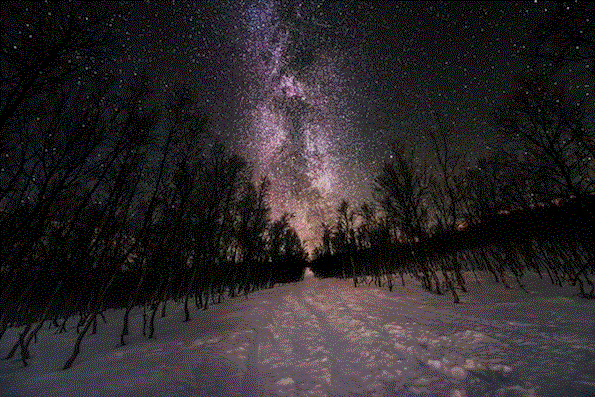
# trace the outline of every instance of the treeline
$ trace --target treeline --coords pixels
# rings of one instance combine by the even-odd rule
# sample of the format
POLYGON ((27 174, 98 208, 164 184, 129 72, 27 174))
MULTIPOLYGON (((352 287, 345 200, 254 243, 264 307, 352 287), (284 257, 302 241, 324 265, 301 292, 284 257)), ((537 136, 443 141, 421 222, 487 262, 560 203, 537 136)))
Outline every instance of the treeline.
POLYGON ((6 359, 20 352, 24 366, 29 360, 28 348, 45 322, 56 328, 56 332, 78 332, 78 336, 63 369, 72 366, 84 337, 95 332, 106 308, 123 308, 120 343, 126 343, 130 310, 139 305, 145 309, 143 332, 149 339, 154 336, 157 312, 163 318, 172 299, 183 305, 183 321, 190 321, 192 305, 201 310, 226 298, 301 279, 306 256, 288 215, 271 221, 267 201, 268 180, 255 181, 249 165, 217 143, 206 116, 197 104, 201 94, 185 86, 161 91, 149 79, 138 76, 123 80, 112 74, 109 63, 114 21, 123 12, 119 3, 13 3, 2 12, 13 16, 2 20, 0 99, 0 339, 11 326, 22 327, 6 359), (78 325, 68 330, 67 321, 75 315, 78 325))
POLYGON ((522 287, 522 276, 528 270, 547 275, 553 283, 579 285, 582 296, 594 298, 595 253, 593 246, 595 163, 595 131, 592 122, 593 110, 592 89, 595 60, 593 9, 592 5, 560 3, 550 19, 539 26, 530 38, 527 70, 519 76, 517 88, 504 97, 493 111, 494 127, 501 141, 485 157, 473 158, 459 148, 457 125, 439 112, 432 113, 431 125, 425 133, 428 148, 415 150, 403 142, 393 142, 390 160, 385 163, 374 181, 375 203, 352 209, 345 200, 338 207, 335 225, 323 225, 325 234, 311 269, 319 276, 352 277, 355 286, 362 282, 375 283, 393 289, 396 277, 404 281, 406 273, 420 280, 424 287, 437 293, 451 292, 456 303, 460 301, 459 292, 466 291, 465 272, 479 270, 490 271, 497 281, 508 287, 512 278, 522 287), (572 68, 585 73, 569 73, 572 68))
MULTIPOLYGON (((530 270, 558 285, 578 285, 582 296, 588 298, 595 298, 594 255, 592 244, 595 228, 595 196, 590 196, 581 201, 571 200, 564 202, 560 200, 523 210, 505 211, 478 220, 473 224, 461 223, 457 230, 442 231, 424 240, 392 242, 388 228, 384 225, 375 230, 376 235, 384 234, 384 240, 378 239, 374 245, 363 244, 357 239, 356 248, 331 254, 320 251, 318 256, 309 266, 318 277, 332 277, 353 278, 354 286, 364 283, 385 286, 392 290, 396 284, 405 285, 405 275, 413 276, 428 290, 440 294, 451 292, 455 303, 460 302, 459 291, 466 292, 465 273, 474 275, 478 271, 489 272, 497 283, 501 283, 506 289, 516 285, 523 289, 522 276, 530 270)), ((358 229, 353 235, 363 236, 358 229)))

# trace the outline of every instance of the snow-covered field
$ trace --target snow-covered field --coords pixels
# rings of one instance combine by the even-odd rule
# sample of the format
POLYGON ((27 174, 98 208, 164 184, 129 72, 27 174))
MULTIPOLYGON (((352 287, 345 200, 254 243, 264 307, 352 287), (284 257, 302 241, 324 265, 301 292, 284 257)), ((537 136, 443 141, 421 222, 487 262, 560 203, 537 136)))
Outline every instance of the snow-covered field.
MULTIPOLYGON (((37 344, 32 344, 30 366, 23 369, 19 358, 0 361, 0 396, 458 396, 595 396, 595 302, 579 298, 573 288, 560 288, 534 276, 526 276, 527 293, 519 289, 506 290, 484 274, 479 285, 472 275, 468 277, 469 294, 461 294, 463 304, 453 305, 450 296, 437 296, 423 290, 411 280, 402 288, 399 282, 393 292, 365 286, 354 289, 348 280, 306 278, 303 282, 283 286, 227 301, 204 312, 193 312, 191 323, 181 323, 182 312, 172 304, 167 317, 157 319, 155 340, 149 341, 140 335, 141 313, 134 310, 128 346, 118 347, 121 311, 107 311, 107 325, 100 321, 97 335, 89 335, 83 342, 81 353, 70 371, 59 370, 70 353, 76 334, 72 329, 66 334, 56 335, 44 327, 37 344)), ((0 355, 6 355, 18 330, 10 329, 0 343, 0 355)))

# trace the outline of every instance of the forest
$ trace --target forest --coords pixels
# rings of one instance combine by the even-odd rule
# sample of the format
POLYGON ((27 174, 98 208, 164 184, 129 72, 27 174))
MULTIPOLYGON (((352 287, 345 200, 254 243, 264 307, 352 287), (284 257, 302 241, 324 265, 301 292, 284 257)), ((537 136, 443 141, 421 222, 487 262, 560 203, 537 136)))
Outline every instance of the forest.
POLYGON ((181 321, 191 321, 191 306, 205 311, 210 304, 260 289, 301 279, 306 255, 288 215, 272 221, 267 200, 268 179, 256 180, 247 161, 231 153, 208 132, 209 117, 197 107, 193 92, 184 86, 170 92, 157 92, 143 75, 122 83, 108 71, 87 73, 89 62, 99 62, 110 39, 109 22, 116 11, 114 4, 35 4, 35 19, 27 21, 25 34, 16 38, 2 31, 0 126, 0 258, 0 339, 8 327, 25 325, 7 359, 20 350, 23 364, 27 365, 29 345, 47 319, 58 332, 78 332, 71 357, 62 365, 66 369, 73 364, 84 336, 95 333, 106 308, 125 308, 119 343, 126 344, 130 310, 139 305, 146 309, 146 337, 153 338, 156 316, 167 316, 167 300, 183 301, 185 314, 181 321), (67 330, 66 321, 76 315, 79 319, 76 330, 67 330))
POLYGON ((455 304, 460 301, 459 293, 466 292, 464 275, 485 270, 507 289, 515 285, 523 289, 522 275, 530 271, 546 276, 555 285, 579 285, 582 297, 595 299, 593 242, 595 199, 594 193, 595 137, 593 118, 592 85, 595 48, 592 8, 585 4, 561 2, 555 6, 553 15, 534 29, 525 59, 526 67, 517 77, 515 89, 503 96, 492 110, 493 125, 502 142, 483 157, 475 158, 458 143, 459 126, 438 110, 431 112, 431 125, 426 134, 431 154, 427 157, 417 148, 398 140, 392 142, 390 160, 384 163, 374 180, 374 202, 351 205, 345 199, 336 207, 337 217, 333 224, 325 224, 322 245, 318 248, 311 269, 320 277, 352 277, 354 287, 361 283, 385 286, 391 290, 399 280, 404 286, 404 275, 412 275, 428 290, 440 294, 451 294, 455 304))
POLYGON ((595 144, 592 102, 577 100, 578 94, 565 85, 569 65, 590 64, 580 79, 592 80, 595 57, 594 25, 582 26, 588 6, 560 7, 553 18, 538 29, 535 50, 527 60, 532 67, 518 77, 518 87, 493 110, 494 125, 505 143, 483 158, 473 159, 457 143, 455 126, 439 111, 434 111, 427 135, 433 155, 426 159, 406 141, 391 142, 391 159, 382 165, 374 179, 374 202, 351 205, 347 199, 338 203, 334 224, 324 224, 321 242, 310 259, 292 224, 292 213, 273 220, 268 199, 270 180, 257 177, 249 162, 228 150, 212 131, 209 115, 199 106, 191 87, 181 84, 165 92, 140 73, 123 81, 109 68, 100 67, 110 55, 110 22, 119 11, 114 4, 47 3, 32 5, 34 18, 19 24, 19 35, 3 21, 0 38, 0 339, 9 327, 23 327, 5 359, 19 354, 25 367, 29 361, 28 348, 46 322, 57 333, 77 333, 72 352, 61 368, 68 369, 76 359, 85 336, 96 333, 107 309, 123 309, 119 345, 127 344, 129 314, 134 307, 143 307, 143 336, 154 337, 157 317, 165 317, 171 300, 184 304, 183 322, 192 321, 192 310, 208 310, 208 306, 258 290, 301 280, 306 265, 319 277, 352 278, 354 287, 364 283, 398 289, 409 275, 435 294, 451 295, 455 304, 466 291, 466 277, 484 270, 505 288, 523 288, 523 275, 533 271, 559 285, 579 285, 583 298, 595 298, 594 210, 595 144), (74 318, 78 323, 69 330, 66 320, 74 318))
POLYGON ((455 303, 459 302, 459 291, 466 292, 464 273, 477 270, 490 272, 496 281, 510 289, 509 277, 522 289, 522 275, 528 271, 547 274, 552 283, 578 285, 584 298, 595 298, 593 241, 595 200, 593 189, 595 136, 591 123, 592 107, 585 108, 551 77, 542 73, 531 72, 519 78, 519 87, 494 113, 496 126, 508 141, 489 156, 470 162, 455 143, 453 130, 442 121, 440 114, 435 114, 434 127, 429 133, 434 156, 433 161, 421 161, 412 149, 397 141, 392 147, 392 160, 384 164, 374 181, 376 205, 366 203, 354 208, 345 200, 338 205, 336 225, 325 226, 322 244, 311 269, 320 276, 352 277, 355 287, 360 281, 393 288, 395 274, 412 274, 426 288, 439 294, 450 292, 455 303))

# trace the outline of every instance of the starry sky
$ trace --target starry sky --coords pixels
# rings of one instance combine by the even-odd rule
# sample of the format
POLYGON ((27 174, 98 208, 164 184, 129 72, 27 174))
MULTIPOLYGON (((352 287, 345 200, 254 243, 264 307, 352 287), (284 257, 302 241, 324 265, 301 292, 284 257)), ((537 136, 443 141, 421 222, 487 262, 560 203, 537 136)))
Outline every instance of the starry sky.
POLYGON ((339 200, 344 198, 355 204, 372 198, 372 182, 381 165, 389 156, 389 141, 398 139, 417 150, 420 157, 429 156, 425 134, 430 126, 430 111, 440 111, 456 128, 456 145, 474 158, 483 155, 497 140, 491 124, 490 110, 514 85, 514 77, 531 63, 527 55, 532 31, 554 9, 551 2, 389 2, 254 0, 200 1, 156 1, 136 3, 113 28, 118 40, 113 60, 123 78, 139 72, 149 74, 166 90, 181 82, 195 88, 198 102, 208 113, 212 130, 229 149, 242 155, 251 163, 256 179, 266 175, 271 181, 270 201, 274 218, 285 211, 294 213, 293 223, 306 245, 312 245, 319 235, 321 222, 327 222, 339 200))

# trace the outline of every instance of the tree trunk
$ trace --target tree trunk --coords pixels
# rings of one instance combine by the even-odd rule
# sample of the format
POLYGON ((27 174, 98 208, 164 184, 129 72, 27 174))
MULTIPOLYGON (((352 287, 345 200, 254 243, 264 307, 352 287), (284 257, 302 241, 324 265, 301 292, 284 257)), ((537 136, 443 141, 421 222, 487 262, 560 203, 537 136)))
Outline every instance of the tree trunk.
POLYGON ((114 281, 117 273, 114 273, 105 287, 94 309, 91 314, 87 317, 84 328, 79 334, 76 341, 71 355, 64 365, 62 369, 65 370, 70 368, 78 355, 80 351, 80 345, 92 322, 93 318, 97 316, 98 313, 107 292, 110 288, 114 281))
POLYGON ((34 277, 29 283, 28 285, 20 295, 15 304, 7 307, 2 313, 0 317, 0 341, 8 327, 8 323, 9 323, 11 319, 11 315, 14 313, 27 297, 35 285, 38 278, 37 272, 34 277))
POLYGON ((125 344, 124 336, 128 335, 129 331, 128 329, 129 317, 130 312, 133 308, 134 304, 138 298, 147 270, 146 266, 143 262, 143 269, 140 277, 135 289, 133 293, 130 297, 126 310, 124 314, 122 332, 121 330, 120 341, 121 346, 124 346, 125 344))
POLYGON ((153 303, 152 307, 152 311, 149 324, 149 333, 148 338, 151 339, 153 338, 155 329, 154 322, 155 316, 158 309, 159 301, 157 301, 153 303))
POLYGON ((46 306, 43 313, 39 318, 38 323, 34 330, 29 334, 24 342, 24 348, 27 349, 33 337, 37 338, 37 334, 40 329, 47 318, 51 307, 52 306, 57 295, 61 288, 62 284, 62 280, 60 280, 58 284, 46 306))
MULTIPOLYGON (((32 324, 32 322, 28 322, 23 331, 19 335, 19 337, 5 358, 5 360, 9 360, 9 359, 13 358, 14 355, 19 347, 23 347, 23 341, 25 337, 31 328, 32 324)), ((26 366, 26 363, 23 364, 26 366)))
POLYGON ((184 306, 184 311, 185 315, 184 322, 186 322, 190 321, 189 310, 188 306, 190 295, 191 292, 195 282, 198 267, 195 264, 192 274, 185 297, 184 306))

